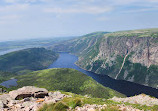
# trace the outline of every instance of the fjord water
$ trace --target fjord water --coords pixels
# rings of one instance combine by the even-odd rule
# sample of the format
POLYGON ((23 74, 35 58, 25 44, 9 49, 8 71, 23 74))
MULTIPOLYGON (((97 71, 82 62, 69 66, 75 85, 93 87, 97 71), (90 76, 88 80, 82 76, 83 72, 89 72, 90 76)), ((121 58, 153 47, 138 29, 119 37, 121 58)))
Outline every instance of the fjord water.
POLYGON ((106 87, 108 87, 115 90, 128 96, 132 96, 144 93, 148 95, 153 96, 158 98, 158 89, 153 88, 146 86, 122 80, 117 80, 113 79, 106 75, 99 75, 92 72, 88 71, 82 69, 76 65, 75 64, 75 63, 78 59, 78 57, 74 55, 72 55, 68 53, 62 53, 64 52, 58 54, 60 54, 60 55, 58 59, 52 64, 47 68, 72 68, 77 70, 91 77, 99 83, 106 87))
POLYGON ((17 79, 11 79, 6 81, 5 81, 1 83, 0 84, 2 86, 7 87, 5 88, 10 88, 12 86, 17 86, 18 84, 17 83, 17 79))

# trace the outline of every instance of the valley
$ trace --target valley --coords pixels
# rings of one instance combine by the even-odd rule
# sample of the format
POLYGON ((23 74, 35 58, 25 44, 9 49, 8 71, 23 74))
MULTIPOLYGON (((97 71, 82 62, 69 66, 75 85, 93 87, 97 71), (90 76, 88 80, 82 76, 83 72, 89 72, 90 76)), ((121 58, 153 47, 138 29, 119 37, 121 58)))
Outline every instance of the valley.
POLYGON ((51 47, 50 49, 52 49, 56 51, 66 51, 76 55, 79 56, 79 60, 76 63, 78 66, 86 70, 94 72, 98 74, 101 74, 110 76, 110 77, 128 81, 133 82, 140 84, 157 88, 158 82, 157 73, 158 75, 158 46, 158 29, 144 29, 140 30, 136 30, 124 31, 108 33, 102 33, 98 32, 83 36, 81 38, 77 38, 72 40, 63 42, 51 47), (126 56, 127 52, 129 54, 126 56), (126 60, 123 59, 126 57, 126 60), (124 64, 122 64, 123 62, 124 61, 124 64))
MULTIPOLYGON (((158 33, 158 29, 146 29, 142 30, 124 31, 111 33, 105 32, 97 32, 74 38, 75 39, 66 40, 43 46, 44 48, 13 49, 7 52, 2 52, 0 58, 0 77, 1 87, 7 91, 17 90, 19 88, 26 86, 34 86, 42 88, 45 88, 49 91, 54 91, 59 90, 63 92, 69 92, 83 96, 88 97, 92 99, 101 98, 108 99, 113 98, 112 102, 113 101, 118 101, 123 100, 130 99, 131 96, 136 96, 132 98, 141 97, 140 98, 146 97, 150 99, 148 95, 158 98, 158 89, 156 89, 158 84, 158 59, 157 61, 158 53, 158 41, 157 35, 158 33), (118 99, 121 97, 125 97, 127 96, 130 98, 118 99)), ((133 107, 140 109, 149 109, 154 107, 147 107, 143 106, 141 107, 137 104, 139 107, 133 107)), ((50 106, 46 106, 47 109, 50 106)), ((124 101, 121 102, 125 103, 124 101)))

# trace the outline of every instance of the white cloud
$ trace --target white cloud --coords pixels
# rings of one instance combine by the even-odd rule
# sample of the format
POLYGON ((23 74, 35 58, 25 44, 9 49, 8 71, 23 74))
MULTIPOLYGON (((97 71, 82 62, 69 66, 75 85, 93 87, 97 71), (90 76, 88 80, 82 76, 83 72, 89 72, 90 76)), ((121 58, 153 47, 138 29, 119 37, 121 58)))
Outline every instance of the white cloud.
POLYGON ((94 14, 98 14, 108 12, 113 10, 113 8, 111 7, 103 7, 91 6, 87 6, 85 7, 78 7, 72 8, 74 7, 70 8, 63 8, 59 7, 55 8, 46 8, 45 7, 44 12, 53 13, 81 13, 94 14))
POLYGON ((17 0, 3 0, 7 3, 13 3, 17 2, 17 0))
POLYGON ((153 11, 158 10, 158 7, 151 7, 149 8, 145 8, 135 9, 124 11, 122 12, 125 13, 137 13, 142 12, 153 11))
POLYGON ((29 3, 42 2, 50 2, 52 0, 2 0, 6 3, 29 3))
POLYGON ((3 13, 7 12, 12 11, 10 12, 21 11, 28 9, 29 5, 27 4, 14 4, 16 5, 12 5, 0 6, 0 12, 5 12, 3 13))

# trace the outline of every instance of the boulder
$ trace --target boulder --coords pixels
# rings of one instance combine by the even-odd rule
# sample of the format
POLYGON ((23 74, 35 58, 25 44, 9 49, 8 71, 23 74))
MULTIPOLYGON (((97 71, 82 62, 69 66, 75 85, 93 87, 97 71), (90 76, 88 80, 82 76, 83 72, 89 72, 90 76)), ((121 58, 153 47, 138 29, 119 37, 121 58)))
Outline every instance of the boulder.
POLYGON ((4 108, 4 104, 0 99, 0 109, 4 108))
POLYGON ((32 86, 27 86, 23 87, 17 90, 11 91, 10 90, 9 94, 11 98, 16 100, 21 99, 23 99, 29 97, 42 98, 48 95, 48 90, 47 90, 43 88, 39 88, 32 86))
POLYGON ((10 94, 2 94, 4 95, 0 95, 0 99, 3 103, 4 104, 8 104, 8 103, 11 99, 9 95, 10 94))

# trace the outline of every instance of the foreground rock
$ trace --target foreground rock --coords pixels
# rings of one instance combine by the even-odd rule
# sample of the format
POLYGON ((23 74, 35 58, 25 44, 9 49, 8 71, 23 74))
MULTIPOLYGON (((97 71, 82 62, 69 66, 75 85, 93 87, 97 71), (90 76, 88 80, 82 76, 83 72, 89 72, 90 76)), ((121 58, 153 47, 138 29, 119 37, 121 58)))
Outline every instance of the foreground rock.
MULTIPOLYGON (((75 111, 100 111, 104 110, 108 111, 110 110, 106 108, 110 107, 105 104, 103 105, 95 105, 97 104, 89 105, 91 104, 87 104, 82 107, 77 107, 76 106, 75 111)), ((136 109, 130 106, 120 105, 119 105, 115 108, 121 111, 144 111, 142 110, 136 109)), ((68 110, 71 111, 73 110, 68 110)))
POLYGON ((114 97, 111 99, 109 99, 117 102, 127 102, 133 104, 138 104, 150 106, 158 105, 158 99, 154 98, 151 98, 150 96, 143 94, 139 94, 141 95, 131 97, 123 98, 114 97))
POLYGON ((71 97, 69 96, 64 94, 60 94, 62 93, 58 91, 56 92, 49 92, 45 89, 43 88, 39 88, 32 86, 29 86, 21 88, 20 89, 9 92, 9 94, 6 94, 0 95, 0 111, 36 111, 46 103, 46 104, 55 103, 61 100, 66 97, 71 97))
POLYGON ((48 95, 48 91, 47 90, 43 88, 39 88, 32 86, 26 86, 17 90, 11 91, 10 90, 9 94, 12 99, 17 99, 15 100, 22 99, 28 97, 33 97, 40 98, 44 97, 48 95))
MULTIPOLYGON (((43 88, 39 88, 31 86, 27 86, 27 87, 20 88, 20 89, 9 92, 9 94, 6 94, 0 95, 0 111, 38 111, 38 109, 42 107, 45 104, 49 104, 56 103, 59 101, 60 101, 66 97, 71 97, 73 96, 65 95, 58 91, 54 92, 49 92, 45 89, 43 88)), ((131 106, 129 106, 122 104, 112 105, 114 104, 109 105, 103 104, 105 105, 89 104, 85 104, 83 107, 82 104, 80 108, 78 105, 75 109, 71 109, 73 108, 68 106, 67 111, 96 111, 109 110, 109 107, 114 109, 114 110, 118 109, 121 111, 144 111, 142 110, 136 109, 131 106)), ((110 100, 113 100, 119 102, 125 102, 137 104, 141 104, 150 106, 154 105, 158 105, 158 99, 149 97, 149 96, 143 94, 137 96, 126 98, 117 98, 115 97, 110 100)))
POLYGON ((108 106, 106 104, 102 105, 98 105, 94 104, 93 105, 87 104, 82 107, 77 107, 76 106, 75 111, 97 111, 95 110, 101 111, 101 110, 106 108, 108 106))

